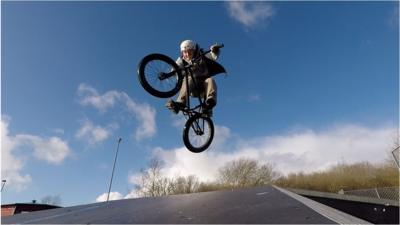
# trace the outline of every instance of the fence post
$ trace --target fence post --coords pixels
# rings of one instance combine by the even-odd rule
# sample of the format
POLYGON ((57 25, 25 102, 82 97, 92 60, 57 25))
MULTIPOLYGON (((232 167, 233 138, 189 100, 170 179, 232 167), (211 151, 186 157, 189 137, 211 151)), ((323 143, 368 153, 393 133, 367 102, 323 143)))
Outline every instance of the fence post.
POLYGON ((380 196, 378 192, 377 188, 375 188, 376 195, 377 195, 380 200, 380 196))

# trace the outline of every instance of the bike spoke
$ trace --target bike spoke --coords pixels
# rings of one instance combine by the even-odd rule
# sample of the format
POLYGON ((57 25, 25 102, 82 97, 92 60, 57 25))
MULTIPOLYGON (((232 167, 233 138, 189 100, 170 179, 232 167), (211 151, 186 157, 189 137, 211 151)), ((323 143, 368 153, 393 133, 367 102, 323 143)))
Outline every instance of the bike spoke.
POLYGON ((189 139, 191 143, 194 147, 201 147, 207 143, 210 137, 210 128, 208 123, 203 118, 197 119, 199 120, 194 121, 189 132, 189 139))
POLYGON ((154 60, 150 62, 147 65, 145 69, 145 73, 147 82, 151 84, 151 86, 152 86, 161 91, 167 91, 172 89, 176 84, 177 79, 178 79, 176 75, 162 80, 159 79, 159 75, 161 72, 166 73, 170 73, 173 69, 173 67, 167 63, 163 61, 159 60, 154 60))

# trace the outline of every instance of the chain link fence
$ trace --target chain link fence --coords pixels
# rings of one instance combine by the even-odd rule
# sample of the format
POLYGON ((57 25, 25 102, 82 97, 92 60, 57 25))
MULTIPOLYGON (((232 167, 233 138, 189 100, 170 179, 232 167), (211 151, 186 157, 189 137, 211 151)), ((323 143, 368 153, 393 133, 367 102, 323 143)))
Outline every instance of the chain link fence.
POLYGON ((358 190, 344 191, 340 191, 339 193, 348 195, 352 195, 359 196, 376 198, 383 199, 399 200, 399 194, 400 190, 399 187, 386 187, 384 188, 362 189, 358 190))
POLYGON ((400 155, 399 151, 400 153, 400 146, 398 147, 392 151, 392 153, 394 160, 395 161, 397 166, 400 168, 400 163, 399 161, 400 155))

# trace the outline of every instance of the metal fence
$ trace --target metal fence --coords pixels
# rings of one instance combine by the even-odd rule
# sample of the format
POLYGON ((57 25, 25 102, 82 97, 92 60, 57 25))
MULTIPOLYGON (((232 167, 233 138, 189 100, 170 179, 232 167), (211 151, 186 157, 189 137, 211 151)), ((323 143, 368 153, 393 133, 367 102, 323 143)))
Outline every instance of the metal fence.
POLYGON ((399 161, 400 155, 399 151, 400 153, 400 146, 398 147, 392 151, 392 153, 394 160, 395 161, 397 166, 400 168, 400 163, 399 161))
POLYGON ((358 190, 344 191, 342 193, 347 195, 351 195, 369 197, 383 199, 399 200, 399 193, 400 191, 399 187, 386 187, 384 188, 362 189, 358 190))

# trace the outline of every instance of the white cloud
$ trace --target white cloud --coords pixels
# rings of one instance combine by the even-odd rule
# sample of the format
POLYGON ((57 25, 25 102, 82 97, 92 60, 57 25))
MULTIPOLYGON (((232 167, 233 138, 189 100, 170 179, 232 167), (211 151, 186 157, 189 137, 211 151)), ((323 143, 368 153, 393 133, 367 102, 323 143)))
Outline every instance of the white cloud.
POLYGON ((142 197, 138 195, 137 190, 134 189, 132 190, 125 196, 124 195, 124 199, 138 198, 142 197))
MULTIPOLYGON (((112 200, 118 200, 123 199, 123 195, 118 192, 110 192, 109 198, 110 202, 112 200)), ((102 194, 96 198, 96 202, 103 202, 107 201, 107 199, 108 193, 104 193, 102 194)))
POLYGON ((147 104, 140 104, 132 100, 126 93, 122 93, 122 98, 124 101, 128 110, 134 114, 137 120, 141 122, 140 126, 136 129, 135 136, 135 140, 140 140, 144 138, 148 138, 153 136, 156 132, 156 126, 155 119, 156 113, 155 109, 150 106, 147 104))
POLYGON ((232 136, 231 132, 229 128, 224 126, 214 125, 215 132, 214 130, 215 135, 211 145, 211 148, 220 149, 226 147, 227 140, 232 136))
POLYGON ((128 182, 133 185, 140 185, 141 183, 141 174, 139 173, 132 173, 130 174, 129 174, 128 178, 128 182))
POLYGON ((179 128, 177 129, 181 130, 183 126, 184 127, 187 120, 185 117, 181 116, 181 114, 175 115, 176 114, 171 114, 172 125, 176 128, 179 128))
POLYGON ((205 153, 199 154, 195 154, 188 151, 185 147, 181 147, 172 151, 161 149, 156 150, 157 154, 161 160, 165 162, 165 167, 162 171, 163 175, 171 178, 178 176, 185 176, 194 175, 198 176, 200 181, 213 181, 217 175, 216 173, 218 169, 222 164, 221 158, 216 154, 210 151, 205 153))
POLYGON ((165 176, 172 177, 179 175, 185 176, 193 174, 198 176, 201 181, 209 181, 215 179, 219 168, 229 161, 243 157, 257 160, 263 163, 274 163, 275 169, 285 174, 292 172, 311 172, 326 169, 340 162, 353 163, 363 161, 367 161, 373 163, 379 163, 385 160, 392 144, 393 136, 396 130, 392 127, 369 128, 364 126, 350 125, 338 125, 327 130, 321 131, 315 131, 308 129, 297 130, 281 135, 260 137, 256 138, 236 141, 233 145, 233 141, 232 135, 228 128, 224 127, 217 127, 215 141, 219 144, 214 144, 205 152, 198 154, 191 153, 184 147, 169 150, 160 148, 154 149, 154 154, 158 156, 165 164, 166 168, 162 171, 165 176))
POLYGON ((85 84, 80 84, 78 88, 78 94, 81 98, 80 103, 85 106, 90 105, 96 108, 102 112, 104 112, 109 108, 113 106, 120 95, 118 92, 114 91, 110 91, 104 94, 105 95, 100 95, 96 89, 85 84))
POLYGON ((45 138, 28 134, 18 134, 14 136, 10 135, 8 127, 9 127, 10 119, 6 116, 2 115, 1 122, 1 167, 2 179, 6 179, 6 184, 8 187, 12 187, 19 191, 25 188, 32 180, 31 176, 22 172, 25 162, 30 159, 30 154, 17 155, 15 152, 21 147, 33 150, 33 156, 40 160, 46 161, 51 164, 60 164, 69 156, 71 152, 66 142, 57 137, 45 138))
POLYGON ((82 124, 81 128, 77 131, 76 136, 78 138, 83 140, 87 140, 90 144, 95 144, 103 141, 110 137, 112 132, 117 128, 118 128, 118 124, 112 124, 106 127, 102 127, 98 125, 94 125, 91 121, 87 120, 82 123, 82 124))
POLYGON ((242 24, 247 28, 252 28, 256 26, 264 23, 274 16, 274 11, 271 4, 265 2, 255 1, 248 2, 246 1, 229 1, 227 4, 227 9, 231 17, 236 20, 242 24))
POLYGON ((22 174, 21 171, 24 165, 24 160, 21 158, 19 158, 12 154, 12 150, 16 148, 19 144, 14 137, 9 136, 9 132, 8 129, 9 123, 8 119, 2 116, 1 123, 1 165, 2 179, 6 179, 6 185, 9 186, 14 187, 18 190, 22 190, 25 186, 31 182, 31 176, 28 174, 22 174))
POLYGON ((135 117, 140 124, 137 128, 134 134, 135 139, 139 141, 140 140, 154 136, 156 132, 156 125, 155 120, 156 112, 154 108, 145 103, 142 104, 135 101, 129 97, 129 95, 124 92, 113 91, 109 91, 101 95, 96 89, 85 84, 80 84, 77 93, 80 99, 80 103, 85 106, 92 106, 99 110, 100 112, 104 113, 115 105, 121 105, 125 107, 131 115, 135 117))
POLYGON ((57 137, 44 138, 32 135, 21 134, 16 136, 16 140, 21 143, 23 143, 32 148, 33 148, 34 156, 38 159, 43 160, 49 163, 54 164, 58 164, 62 163, 67 156, 70 155, 70 150, 66 142, 57 137))
MULTIPOLYGON (((137 172, 138 173, 130 173, 128 176, 128 183, 135 187, 141 184, 141 173, 137 172)), ((125 196, 124 197, 125 199, 134 198, 139 198, 138 191, 138 190, 134 188, 125 196)))

